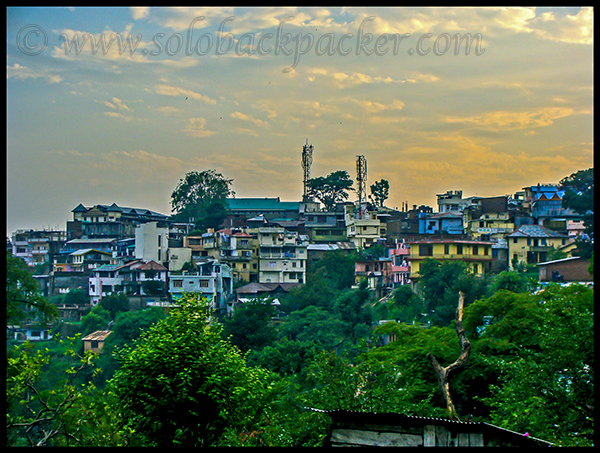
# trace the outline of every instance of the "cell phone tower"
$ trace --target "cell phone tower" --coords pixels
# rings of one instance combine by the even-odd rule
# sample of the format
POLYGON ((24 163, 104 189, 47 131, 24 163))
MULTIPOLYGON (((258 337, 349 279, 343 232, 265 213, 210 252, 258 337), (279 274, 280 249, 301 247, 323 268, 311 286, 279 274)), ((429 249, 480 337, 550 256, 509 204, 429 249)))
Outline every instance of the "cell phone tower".
POLYGON ((308 191, 308 182, 310 178, 310 168, 312 164, 313 145, 309 145, 307 138, 306 143, 303 147, 302 156, 302 166, 304 173, 304 178, 303 182, 304 186, 303 201, 312 201, 312 197, 309 196, 308 191))
POLYGON ((359 202, 357 219, 363 218, 364 214, 363 202, 366 200, 366 192, 367 170, 367 164, 366 159, 362 154, 357 157, 357 177, 356 179, 358 183, 358 202, 359 202))

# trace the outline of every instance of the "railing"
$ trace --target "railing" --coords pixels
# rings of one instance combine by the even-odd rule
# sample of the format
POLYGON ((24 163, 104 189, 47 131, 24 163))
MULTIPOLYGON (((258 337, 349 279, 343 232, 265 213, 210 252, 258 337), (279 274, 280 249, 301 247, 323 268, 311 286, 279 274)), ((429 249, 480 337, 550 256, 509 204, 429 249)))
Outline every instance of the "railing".
POLYGON ((420 255, 416 254, 411 256, 411 260, 418 260, 430 259, 439 260, 460 260, 464 259, 479 260, 493 260, 491 254, 485 255, 482 253, 478 254, 467 253, 463 254, 440 254, 424 255, 420 255))

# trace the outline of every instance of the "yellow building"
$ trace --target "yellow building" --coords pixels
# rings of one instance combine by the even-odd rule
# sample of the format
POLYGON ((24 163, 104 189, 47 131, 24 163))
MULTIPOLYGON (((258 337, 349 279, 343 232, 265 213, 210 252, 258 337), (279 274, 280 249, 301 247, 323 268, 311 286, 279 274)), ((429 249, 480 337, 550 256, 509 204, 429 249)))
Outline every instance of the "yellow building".
POLYGON ((525 264, 535 264, 547 261, 547 253, 554 248, 557 249, 567 244, 568 236, 554 231, 539 225, 523 225, 517 230, 506 236, 508 248, 509 269, 514 270, 514 262, 525 264))
POLYGON ((514 224, 510 219, 508 213, 505 212, 501 213, 487 213, 480 216, 479 218, 471 220, 468 223, 467 232, 471 238, 477 240, 483 235, 487 235, 490 239, 503 239, 508 234, 514 231, 514 224))
POLYGON ((410 264, 411 270, 410 279, 418 278, 420 266, 423 261, 427 259, 461 261, 466 262, 475 275, 483 275, 489 273, 492 265, 492 242, 462 240, 456 239, 445 239, 441 240, 421 240, 408 243, 410 247, 410 264))

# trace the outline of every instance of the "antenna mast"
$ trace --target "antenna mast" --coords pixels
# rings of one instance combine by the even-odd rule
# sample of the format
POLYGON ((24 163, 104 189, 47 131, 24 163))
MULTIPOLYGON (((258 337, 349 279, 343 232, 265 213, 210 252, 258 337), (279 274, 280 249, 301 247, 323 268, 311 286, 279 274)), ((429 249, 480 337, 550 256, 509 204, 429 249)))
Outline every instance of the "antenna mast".
POLYGON ((363 203, 366 198, 366 191, 367 169, 367 164, 366 159, 362 154, 357 157, 357 177, 356 179, 358 183, 358 199, 359 205, 358 214, 357 218, 362 219, 364 214, 363 203))
POLYGON ((312 197, 308 196, 308 182, 310 178, 310 169, 312 162, 313 146, 308 144, 308 139, 306 139, 306 143, 303 147, 302 156, 302 166, 304 173, 304 178, 303 182, 304 186, 303 202, 312 201, 312 197))

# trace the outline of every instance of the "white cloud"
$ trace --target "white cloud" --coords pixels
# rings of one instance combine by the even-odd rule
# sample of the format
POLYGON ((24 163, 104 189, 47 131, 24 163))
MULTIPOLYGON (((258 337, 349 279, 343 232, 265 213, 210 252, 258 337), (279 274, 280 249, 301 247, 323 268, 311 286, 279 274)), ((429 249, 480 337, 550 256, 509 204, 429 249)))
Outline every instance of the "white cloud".
POLYGON ((171 86, 162 84, 155 85, 155 92, 158 94, 170 96, 180 97, 183 99, 192 99, 199 100, 207 104, 211 104, 212 105, 216 104, 216 100, 191 90, 171 86))
POLYGON ((202 138, 210 136, 214 134, 214 131, 210 131, 205 129, 206 125, 206 119, 201 117, 194 118, 189 118, 183 131, 187 135, 193 137, 202 138))
POLYGON ((145 18, 149 15, 150 9, 150 7, 130 7, 131 12, 134 20, 137 20, 145 18))
POLYGON ((32 69, 28 67, 23 66, 15 62, 12 67, 7 65, 7 79, 12 78, 23 80, 31 78, 43 78, 50 83, 60 83, 64 78, 56 74, 53 74, 47 71, 37 71, 32 69))

